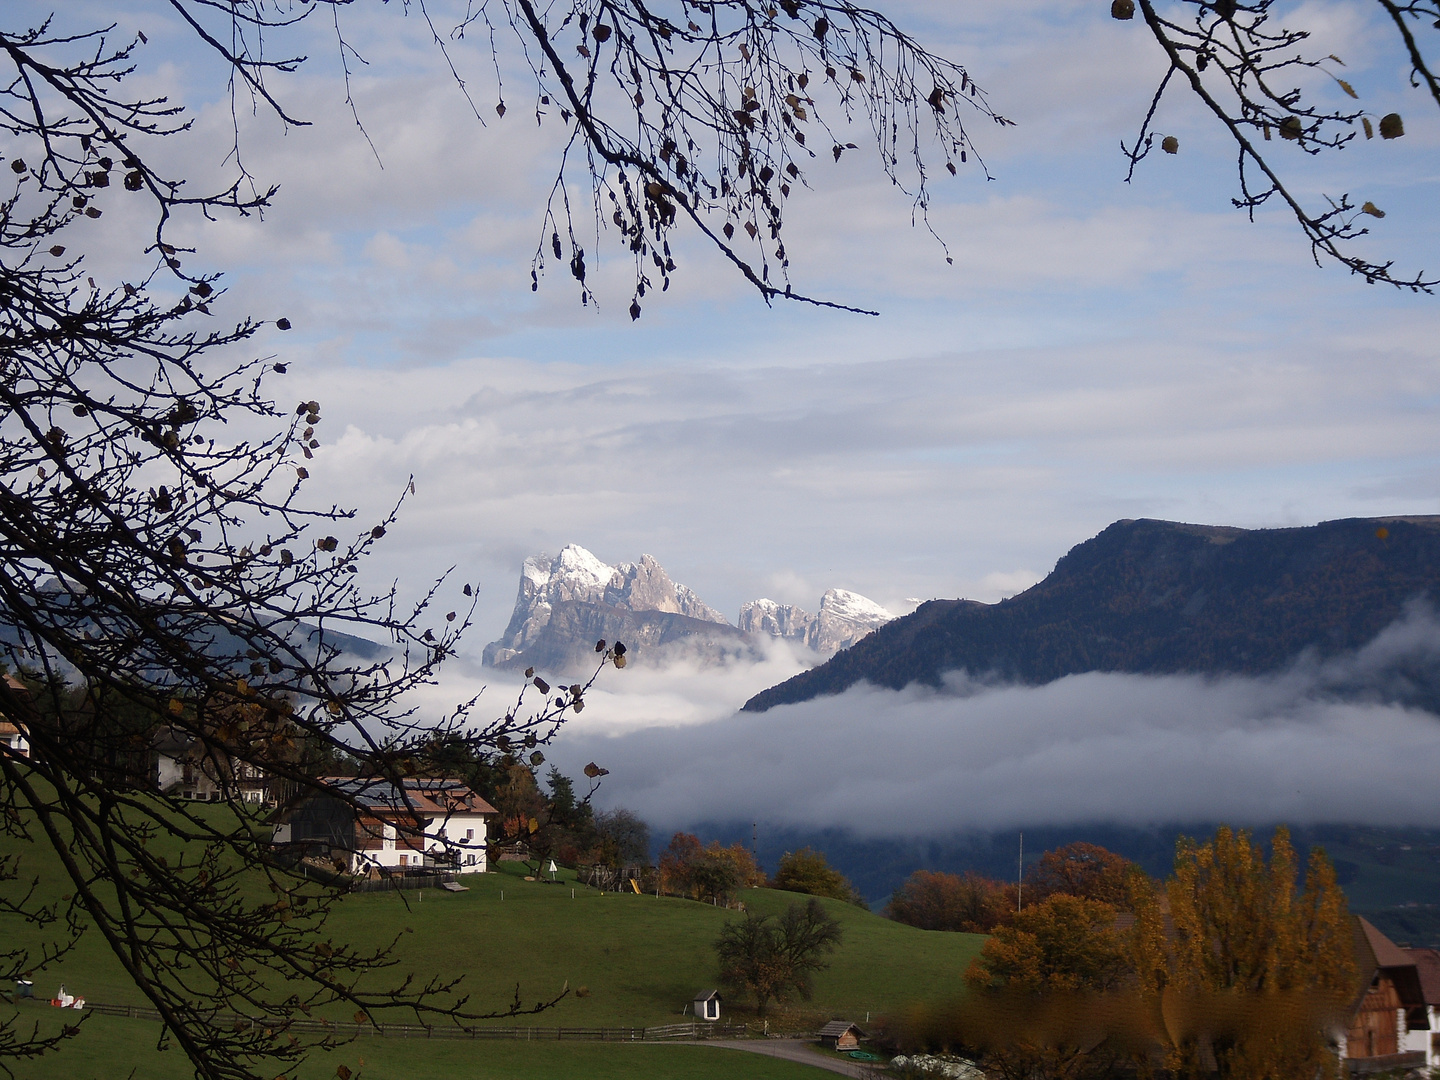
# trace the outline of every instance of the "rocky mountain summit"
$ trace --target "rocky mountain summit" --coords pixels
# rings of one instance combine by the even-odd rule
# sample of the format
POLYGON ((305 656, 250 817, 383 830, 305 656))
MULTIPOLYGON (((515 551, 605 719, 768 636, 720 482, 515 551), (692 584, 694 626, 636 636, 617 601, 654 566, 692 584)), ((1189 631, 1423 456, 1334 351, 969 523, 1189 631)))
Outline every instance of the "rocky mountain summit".
POLYGON ((768 635, 798 642, 816 652, 830 654, 849 647, 878 627, 892 620, 895 616, 863 595, 833 587, 823 595, 818 616, 796 606, 780 604, 767 598, 749 602, 742 606, 737 624, 741 631, 754 636, 768 635))
POLYGON ((750 650, 766 636, 792 641, 825 656, 848 647, 895 616, 874 602, 848 590, 831 589, 823 596, 818 615, 764 598, 743 605, 737 627, 683 584, 676 584, 652 556, 643 554, 638 562, 610 566, 579 545, 570 544, 556 556, 533 555, 524 562, 515 608, 503 636, 484 649, 484 663, 501 668, 535 667, 550 671, 583 669, 592 660, 594 643, 599 639, 625 641, 633 659, 664 650, 695 652, 711 660, 750 650))

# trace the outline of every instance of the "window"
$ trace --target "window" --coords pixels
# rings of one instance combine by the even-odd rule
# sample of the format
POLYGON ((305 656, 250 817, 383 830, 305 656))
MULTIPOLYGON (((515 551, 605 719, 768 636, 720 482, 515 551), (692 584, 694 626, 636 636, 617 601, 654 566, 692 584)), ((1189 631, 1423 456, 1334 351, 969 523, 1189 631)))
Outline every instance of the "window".
POLYGON ((408 856, 405 854, 401 854, 399 857, 399 865, 403 867, 408 865, 408 856))
POLYGON ((466 842, 474 840, 475 830, 472 828, 466 830, 465 837, 466 842))

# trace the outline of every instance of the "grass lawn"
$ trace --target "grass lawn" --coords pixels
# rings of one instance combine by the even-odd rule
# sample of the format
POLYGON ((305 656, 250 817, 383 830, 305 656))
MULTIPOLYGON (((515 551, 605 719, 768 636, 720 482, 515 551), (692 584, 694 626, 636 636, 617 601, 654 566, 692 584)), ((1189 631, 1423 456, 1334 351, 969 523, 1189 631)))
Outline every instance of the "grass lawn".
MULTIPOLYGON (((336 939, 374 943, 399 935, 393 976, 464 975, 472 1009, 500 1009, 509 1003, 517 985, 526 1004, 555 996, 568 980, 572 993, 554 1008, 530 1020, 495 1021, 543 1026, 644 1026, 677 1022, 697 990, 714 986, 718 974, 711 945, 725 921, 740 913, 683 899, 598 891, 568 882, 554 885, 523 881, 518 873, 503 872, 465 877, 469 892, 453 894, 437 890, 360 894, 345 899, 332 918, 330 932, 336 939)), ((917 998, 949 994, 960 987, 962 973, 984 940, 981 936, 921 931, 889 921, 839 901, 821 901, 844 924, 844 938, 829 967, 815 978, 815 1000, 802 1008, 773 1014, 772 1024, 839 1017, 864 1022, 917 998)), ((96 934, 89 933, 75 951, 35 977, 37 995, 49 998, 61 984, 91 1000, 119 1004, 146 1004, 96 934)), ((744 901, 759 911, 778 912, 804 896, 762 889, 745 891, 744 901)), ((755 1020, 753 1010, 734 1000, 725 1009, 738 1019, 755 1020)))
MULTIPOLYGON (((587 996, 572 995, 533 1022, 548 1026, 656 1025, 677 1021, 697 990, 714 986, 718 973, 711 946, 723 923, 741 914, 678 898, 600 892, 567 882, 557 885, 522 881, 516 872, 465 877, 471 891, 457 895, 431 890, 407 894, 408 908, 397 895, 367 894, 348 899, 334 919, 335 936, 375 941, 385 934, 414 929, 402 937, 403 970, 421 975, 463 972, 476 998, 498 1003, 512 994, 517 981, 527 1002, 555 992, 568 981, 573 991, 584 987, 587 996)), ((842 902, 821 901, 842 922, 845 936, 828 969, 817 976, 814 1001, 804 1010, 816 1016, 864 1020, 867 1011, 873 1018, 917 997, 952 993, 961 986, 963 972, 985 939, 981 936, 928 932, 897 924, 842 902)), ((761 889, 744 891, 743 901, 758 911, 776 913, 805 896, 761 889)), ((753 1019, 753 1010, 726 1009, 740 1018, 753 1019)))
MULTIPOLYGON (((338 1065, 348 1065, 357 1080, 418 1080, 423 1077, 443 1077, 447 1080, 653 1080, 819 1080, 828 1074, 801 1065, 737 1051, 687 1046, 539 1042, 419 1040, 365 1038, 328 1053, 313 1053, 303 1066, 285 1074, 291 1080, 334 1080, 338 1065)), ((38 1061, 18 1064, 15 1075, 32 1080, 164 1080, 190 1080, 194 1072, 178 1050, 156 1050, 159 1027, 153 1023, 92 1014, 65 1049, 38 1061)), ((40 1007, 22 1010, 27 1027, 40 1007)), ((50 1014, 39 1017, 46 1025, 58 1022, 50 1014)))
MULTIPOLYGON (((526 1004, 554 997, 568 981, 572 992, 554 1008, 532 1018, 495 1020, 498 1025, 547 1027, 652 1026, 680 1021, 696 991, 716 985, 717 971, 712 945, 723 924, 741 913, 677 898, 599 892, 565 880, 558 884, 522 880, 523 868, 506 863, 500 872, 462 878, 470 891, 454 894, 438 890, 356 894, 339 903, 326 933, 336 939, 372 945, 398 938, 387 983, 463 975, 472 1010, 504 1009, 518 987, 526 1004)), ((337 1064, 365 1056, 368 1076, 518 1077, 548 1076, 788 1077, 802 1075, 795 1066, 737 1052, 658 1046, 450 1041, 365 1038, 346 1053, 316 1062, 300 1075, 331 1077, 337 1064)), ((770 1010, 771 1030, 812 1030, 826 1019, 874 1020, 919 998, 947 997, 961 987, 964 970, 983 942, 982 936, 919 931, 843 903, 821 901, 843 924, 844 937, 828 968, 816 976, 814 1001, 770 1010)), ((127 1062, 140 1068, 136 1077, 190 1076, 181 1054, 154 1051, 155 1025, 143 1021, 94 1015, 73 1045, 39 1065, 25 1064, 17 1076, 84 1078, 128 1076, 127 1062)), ((94 1002, 146 1005, 97 934, 90 932, 74 951, 34 976, 36 996, 48 1000, 61 984, 94 1002)), ((762 889, 744 891, 743 901, 753 909, 772 914, 807 897, 762 889)), ((40 872, 44 893, 60 895, 64 888, 41 849, 26 851, 26 876, 40 872)), ((749 1003, 729 999, 724 1010, 731 1022, 758 1020, 749 1003)), ((0 938, 7 946, 24 943, 28 928, 0 921, 0 938)), ((24 1015, 59 1024, 57 1012, 37 1003, 24 1005, 24 1015)), ((381 1021, 411 1022, 410 1015, 393 1015, 381 1021)), ((348 1019, 352 1008, 333 1014, 348 1019)))

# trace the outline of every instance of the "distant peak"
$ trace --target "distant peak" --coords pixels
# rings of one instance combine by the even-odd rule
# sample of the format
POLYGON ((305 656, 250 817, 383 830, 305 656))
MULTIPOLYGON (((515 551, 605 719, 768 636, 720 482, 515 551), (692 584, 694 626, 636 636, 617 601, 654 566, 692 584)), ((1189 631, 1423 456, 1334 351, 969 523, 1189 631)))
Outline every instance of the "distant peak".
MULTIPOLYGON (((559 607, 585 606, 603 620, 607 611, 677 615, 704 623, 728 625, 727 620, 688 588, 673 581, 653 555, 643 554, 638 561, 611 566, 580 545, 566 544, 555 557, 534 554, 524 561, 517 600, 506 633, 485 648, 486 663, 499 666, 524 666, 530 659, 554 665, 567 650, 588 655, 596 639, 604 634, 586 632, 573 640, 555 641, 555 630, 547 631, 559 607)), ((632 649, 640 643, 631 637, 632 649)))
POLYGON ((821 614, 830 613, 836 617, 878 624, 895 619, 895 615, 879 604, 860 594, 840 588, 831 588, 825 593, 821 602, 821 614))

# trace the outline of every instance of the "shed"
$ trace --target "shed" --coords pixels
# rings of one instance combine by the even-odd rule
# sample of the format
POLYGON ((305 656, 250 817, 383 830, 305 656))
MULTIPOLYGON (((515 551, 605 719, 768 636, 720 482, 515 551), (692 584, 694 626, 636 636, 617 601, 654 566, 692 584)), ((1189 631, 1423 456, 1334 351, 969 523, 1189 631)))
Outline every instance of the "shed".
POLYGON ((860 1039, 867 1037, 865 1032, 856 1025, 842 1020, 828 1022, 818 1033, 820 1041, 825 1047, 843 1052, 858 1049, 860 1039))
POLYGON ((698 991, 693 1000, 693 1012, 696 1020, 715 1021, 720 1019, 722 998, 717 989, 709 989, 698 991))

